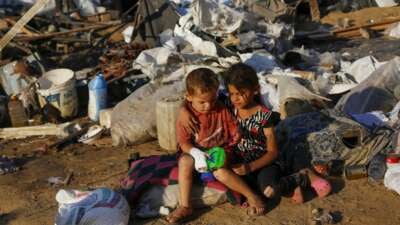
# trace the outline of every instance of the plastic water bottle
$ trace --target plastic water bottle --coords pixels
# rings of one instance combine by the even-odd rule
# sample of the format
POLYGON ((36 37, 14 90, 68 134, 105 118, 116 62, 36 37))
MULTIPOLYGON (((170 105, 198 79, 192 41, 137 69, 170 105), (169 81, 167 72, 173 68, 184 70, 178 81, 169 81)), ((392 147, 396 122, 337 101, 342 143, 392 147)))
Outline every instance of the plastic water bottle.
POLYGON ((384 184, 388 189, 396 191, 399 195, 400 193, 400 158, 398 157, 387 157, 386 163, 387 167, 387 170, 384 179, 384 184))
POLYGON ((100 110, 105 109, 107 106, 107 84, 103 76, 104 75, 100 73, 96 75, 96 77, 89 82, 89 95, 88 114, 90 119, 94 121, 98 121, 99 120, 99 116, 100 110))

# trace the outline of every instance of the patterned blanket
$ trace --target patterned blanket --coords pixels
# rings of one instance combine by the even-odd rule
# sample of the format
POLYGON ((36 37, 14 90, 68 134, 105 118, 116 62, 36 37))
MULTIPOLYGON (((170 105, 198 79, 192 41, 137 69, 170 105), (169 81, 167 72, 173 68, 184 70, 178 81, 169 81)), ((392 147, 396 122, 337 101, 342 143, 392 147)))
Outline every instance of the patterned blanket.
MULTIPOLYGON (((126 177, 121 180, 122 193, 126 198, 130 204, 134 204, 137 201, 140 194, 152 185, 159 185, 166 186, 176 184, 178 183, 178 168, 177 164, 178 158, 178 154, 172 155, 156 155, 137 160, 132 162, 130 168, 126 177)), ((207 187, 219 190, 226 193, 229 201, 232 204, 238 204, 242 203, 240 194, 229 189, 221 183, 217 181, 213 181, 211 182, 201 182, 200 185, 204 185, 207 187)))

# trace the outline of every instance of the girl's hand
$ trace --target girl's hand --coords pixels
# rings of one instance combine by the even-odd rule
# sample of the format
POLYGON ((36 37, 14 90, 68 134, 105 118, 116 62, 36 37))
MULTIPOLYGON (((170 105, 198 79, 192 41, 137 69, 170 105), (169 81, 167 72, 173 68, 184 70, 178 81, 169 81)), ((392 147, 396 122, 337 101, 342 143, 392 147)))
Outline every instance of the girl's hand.
POLYGON ((237 174, 241 176, 246 175, 251 172, 248 164, 236 164, 232 165, 232 170, 237 174))
POLYGON ((198 121, 196 119, 191 113, 192 112, 188 111, 186 107, 181 107, 181 108, 179 111, 179 115, 178 115, 181 119, 183 125, 186 130, 191 132, 193 134, 197 133, 199 129, 198 121))

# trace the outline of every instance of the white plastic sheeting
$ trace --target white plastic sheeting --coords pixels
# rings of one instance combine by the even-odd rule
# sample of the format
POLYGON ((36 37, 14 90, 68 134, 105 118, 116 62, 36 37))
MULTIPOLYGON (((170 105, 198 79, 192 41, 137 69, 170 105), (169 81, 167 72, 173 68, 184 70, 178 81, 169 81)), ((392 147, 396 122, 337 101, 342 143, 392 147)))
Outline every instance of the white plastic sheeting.
POLYGON ((243 19, 243 14, 223 4, 219 4, 217 1, 211 0, 194 0, 192 4, 191 13, 193 17, 193 21, 195 25, 205 32, 215 36, 222 36, 226 34, 229 34, 237 30, 242 25, 243 19))
POLYGON ((287 76, 278 76, 278 85, 279 97, 279 101, 281 105, 283 104, 290 98, 305 100, 313 100, 326 101, 330 101, 330 99, 316 94, 312 92, 298 82, 295 78, 287 76))
POLYGON ((376 4, 380 7, 390 7, 398 5, 398 3, 397 3, 393 0, 375 0, 376 4))
POLYGON ((388 36, 388 37, 396 39, 400 39, 400 23, 396 23, 391 25, 385 30, 384 34, 388 36))
POLYGON ((242 62, 250 66, 259 74, 266 73, 270 71, 279 66, 275 57, 271 54, 265 51, 259 51, 257 52, 241 54, 240 53, 240 57, 242 61, 242 62))
POLYGON ((335 109, 345 112, 347 114, 360 114, 373 111, 379 111, 388 112, 395 106, 398 101, 393 92, 400 83, 400 57, 396 57, 375 71, 366 79, 341 98, 336 105, 335 109))
POLYGON ((381 66, 387 62, 379 62, 375 57, 371 56, 366 56, 355 61, 350 65, 351 66, 344 71, 352 75, 358 83, 360 83, 366 79, 377 69, 381 66))
POLYGON ((137 90, 124 100, 117 104, 113 109, 111 121, 111 133, 113 144, 114 146, 123 145, 143 143, 157 137, 156 126, 156 116, 155 114, 156 102, 167 96, 173 97, 176 96, 182 96, 184 89, 184 81, 179 81, 169 85, 163 85, 155 83, 148 83, 137 90))

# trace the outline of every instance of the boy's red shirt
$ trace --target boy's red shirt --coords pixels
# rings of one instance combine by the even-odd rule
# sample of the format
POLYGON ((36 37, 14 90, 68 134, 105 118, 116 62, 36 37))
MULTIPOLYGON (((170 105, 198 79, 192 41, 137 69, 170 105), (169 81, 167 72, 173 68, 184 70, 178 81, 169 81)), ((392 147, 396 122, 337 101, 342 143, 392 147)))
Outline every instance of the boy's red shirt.
POLYGON ((186 107, 192 114, 196 118, 199 123, 199 128, 198 133, 194 134, 184 128, 183 123, 178 117, 176 127, 176 132, 178 145, 187 144, 191 144, 195 146, 204 150, 214 147, 219 146, 229 151, 234 146, 240 141, 240 135, 237 122, 226 107, 221 103, 217 101, 215 108, 206 114, 200 113, 193 109, 190 103, 186 103, 186 107))

